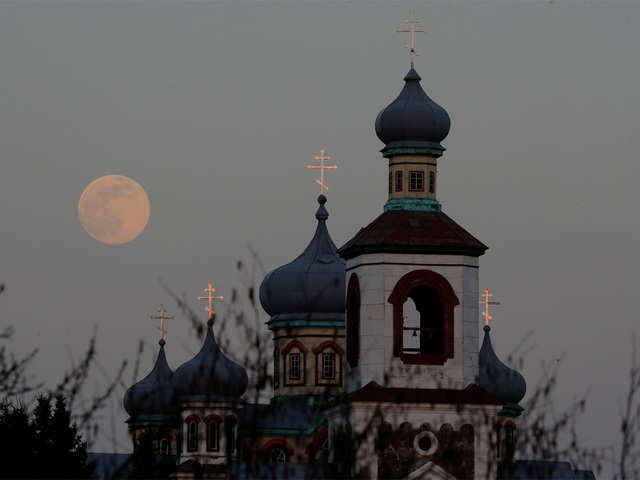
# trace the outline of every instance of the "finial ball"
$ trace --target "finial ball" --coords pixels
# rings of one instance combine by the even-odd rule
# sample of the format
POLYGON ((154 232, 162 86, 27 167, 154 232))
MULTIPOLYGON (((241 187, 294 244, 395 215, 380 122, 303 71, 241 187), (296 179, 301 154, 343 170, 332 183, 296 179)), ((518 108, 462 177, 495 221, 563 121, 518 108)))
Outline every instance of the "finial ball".
POLYGON ((489 332, 491 329, 489 325, 485 325, 483 328, 483 329, 485 332, 489 332))
POLYGON ((327 201, 327 200, 326 196, 321 194, 322 195, 319 195, 317 200, 320 205, 324 205, 327 201))
POLYGON ((160 347, 164 347, 164 346, 166 343, 164 339, 161 339, 159 342, 160 347))
POLYGON ((213 314, 211 318, 208 319, 207 324, 208 327, 212 327, 213 324, 215 319, 215 314, 213 314))

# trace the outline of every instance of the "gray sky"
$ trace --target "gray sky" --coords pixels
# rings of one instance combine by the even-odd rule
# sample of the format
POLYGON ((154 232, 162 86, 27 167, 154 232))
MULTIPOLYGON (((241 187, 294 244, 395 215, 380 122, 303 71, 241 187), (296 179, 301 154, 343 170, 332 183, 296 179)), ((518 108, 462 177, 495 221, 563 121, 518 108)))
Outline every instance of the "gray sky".
MULTIPOLYGON (((638 200, 640 4, 635 1, 515 1, 345 2, 37 1, 0 1, 0 240, 0 279, 8 285, 0 300, 0 318, 17 329, 14 347, 19 351, 41 348, 31 372, 51 381, 60 377, 72 357, 78 357, 97 324, 100 362, 111 373, 122 357, 132 358, 139 338, 157 342, 156 325, 148 318, 162 301, 172 305, 156 279, 160 276, 193 299, 212 280, 224 296, 237 281, 235 259, 248 257, 248 243, 258 251, 268 270, 292 260, 306 245, 314 231, 317 188, 306 165, 324 147, 341 168, 329 174, 329 230, 339 246, 381 212, 386 198, 387 167, 372 127, 377 113, 398 94, 409 63, 402 34, 394 33, 412 7, 430 32, 418 38, 418 68, 424 89, 451 114, 453 124, 439 172, 439 197, 446 212, 491 248, 481 260, 481 288, 490 287, 503 304, 495 309, 493 335, 497 350, 504 356, 532 329, 535 343, 524 372, 531 385, 538 376, 541 361, 567 354, 558 392, 561 403, 590 388, 589 413, 579 427, 592 444, 605 444, 615 439, 618 404, 626 386, 632 331, 637 330, 638 200), (77 201, 88 182, 107 174, 129 175, 148 191, 152 217, 145 232, 134 243, 118 246, 102 245, 86 235, 76 217, 77 201)), ((183 318, 170 322, 166 357, 174 369, 198 347, 183 318)), ((120 451, 129 449, 122 411, 115 411, 120 451)), ((147 373, 152 361, 149 351, 140 370, 147 373)), ((113 444, 103 439, 96 449, 113 450, 113 444)), ((242 339, 231 338, 241 352, 242 339)))

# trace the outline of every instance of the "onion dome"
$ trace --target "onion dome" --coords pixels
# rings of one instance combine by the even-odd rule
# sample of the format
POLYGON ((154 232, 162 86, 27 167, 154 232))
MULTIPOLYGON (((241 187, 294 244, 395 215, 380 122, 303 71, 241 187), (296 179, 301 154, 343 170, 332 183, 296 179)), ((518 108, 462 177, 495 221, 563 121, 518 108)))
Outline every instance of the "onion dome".
POLYGON ((160 350, 153 369, 145 378, 132 386, 126 391, 123 402, 125 409, 130 416, 130 421, 161 421, 169 416, 173 413, 172 405, 173 401, 172 372, 167 363, 164 350, 165 340, 159 340, 160 350))
POLYGON ((524 410, 518 404, 522 399, 526 392, 526 383, 524 377, 517 371, 504 364, 497 356, 493 349, 489 333, 491 328, 487 324, 484 328, 484 339, 479 354, 479 375, 477 379, 478 385, 491 394, 497 399, 504 403, 503 414, 513 416, 517 416, 524 410))
POLYGON ((450 129, 450 118, 445 109, 436 103, 425 93, 420 84, 421 78, 412 66, 404 79, 405 85, 396 99, 378 114, 375 124, 375 131, 380 140, 385 143, 385 147, 382 151, 384 157, 389 157, 401 154, 407 155, 422 154, 439 157, 445 149, 440 143, 447 135, 450 129))
POLYGON ((223 353, 215 340, 212 328, 213 318, 207 322, 207 333, 202 348, 194 358, 180 366, 173 375, 173 383, 174 391, 178 401, 182 403, 186 402, 209 401, 231 402, 236 401, 246 392, 248 385, 248 377, 244 368, 231 360, 223 353))
POLYGON ((328 232, 326 222, 329 215, 325 207, 326 198, 323 194, 318 199, 319 207, 315 215, 318 222, 314 237, 301 255, 291 262, 272 271, 264 279, 260 288, 260 301, 265 311, 272 316, 272 321, 277 317, 282 319, 289 318, 311 317, 315 319, 343 319, 345 308, 345 262, 337 253, 337 249, 328 232))

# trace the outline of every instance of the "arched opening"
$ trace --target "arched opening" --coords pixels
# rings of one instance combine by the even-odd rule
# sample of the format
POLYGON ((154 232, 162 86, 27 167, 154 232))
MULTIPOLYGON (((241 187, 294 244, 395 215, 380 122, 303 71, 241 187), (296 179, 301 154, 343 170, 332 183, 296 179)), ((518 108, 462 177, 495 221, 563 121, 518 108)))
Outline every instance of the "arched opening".
POLYGON ((347 330, 346 335, 347 361, 352 368, 357 366, 359 362, 360 312, 360 305, 361 303, 359 281, 357 276, 354 272, 350 278, 348 283, 346 304, 347 312, 346 326, 347 330))
POLYGON ((268 459, 269 457, 269 463, 287 463, 287 453, 285 449, 279 446, 275 446, 270 449, 268 459))
POLYGON ((403 306, 403 348, 402 352, 407 354, 440 355, 444 354, 444 312, 443 305, 435 289, 424 285, 419 285, 410 290, 406 301, 403 306))
POLYGON ((420 364, 443 365, 447 359, 454 357, 454 307, 460 303, 448 281, 441 274, 428 270, 415 270, 403 276, 396 284, 388 300, 393 306, 393 334, 394 356, 400 357, 405 364, 420 364))
POLYGON ((211 420, 207 425, 207 451, 216 451, 219 449, 218 422, 215 420, 211 420))
POLYGON ((198 426, 196 420, 192 420, 188 422, 187 443, 187 451, 191 452, 195 452, 197 450, 197 446, 198 426))

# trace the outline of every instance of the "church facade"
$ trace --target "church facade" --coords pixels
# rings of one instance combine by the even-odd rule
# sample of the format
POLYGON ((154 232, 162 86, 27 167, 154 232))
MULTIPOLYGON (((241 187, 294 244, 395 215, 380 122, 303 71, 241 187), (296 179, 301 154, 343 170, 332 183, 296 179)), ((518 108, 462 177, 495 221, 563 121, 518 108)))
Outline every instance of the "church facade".
POLYGON ((461 479, 518 478, 513 459, 522 399, 526 389, 524 378, 499 360, 491 344, 489 325, 485 325, 480 346, 479 259, 488 248, 448 216, 437 199, 438 165, 445 150, 442 144, 450 129, 449 114, 426 94, 412 62, 399 95, 376 117, 375 132, 384 145, 381 154, 388 162, 388 199, 381 213, 338 250, 327 229, 328 211, 324 194, 318 198, 315 233, 306 249, 293 261, 270 272, 261 283, 260 302, 270 318, 267 325, 273 335, 273 398, 269 404, 250 404, 244 397, 249 382, 244 368, 228 358, 216 342, 212 327, 214 316, 208 322, 202 349, 195 357, 172 372, 166 361, 163 340, 153 372, 128 390, 124 402, 135 453, 146 443, 156 459, 166 458, 167 474, 175 478, 247 477, 461 479))

